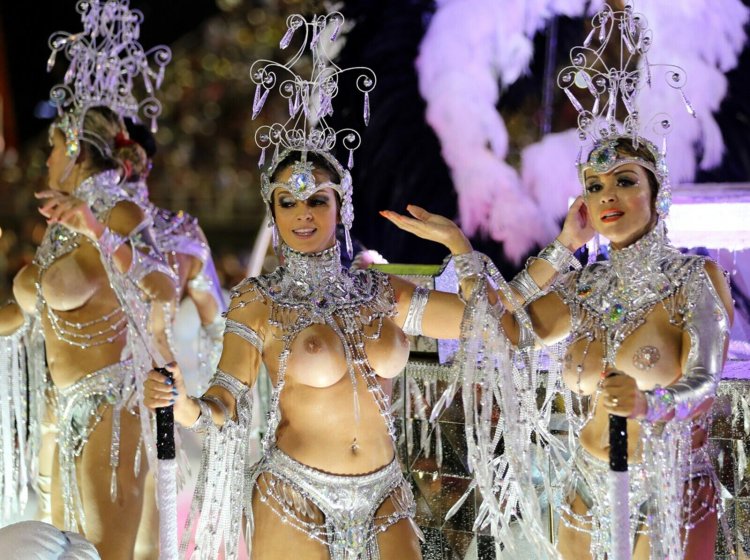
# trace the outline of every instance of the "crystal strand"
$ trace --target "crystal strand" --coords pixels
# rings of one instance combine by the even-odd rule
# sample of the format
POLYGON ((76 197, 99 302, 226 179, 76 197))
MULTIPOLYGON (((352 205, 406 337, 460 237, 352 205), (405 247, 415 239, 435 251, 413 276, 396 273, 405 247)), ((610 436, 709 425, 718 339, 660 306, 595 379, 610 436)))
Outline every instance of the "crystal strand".
POLYGON ((345 228, 345 239, 347 254, 350 259, 353 258, 353 248, 352 241, 349 228, 345 228))
POLYGON ((365 92, 364 95, 364 121, 366 125, 369 125, 370 117, 370 107, 369 92, 365 92))
POLYGON ((351 148, 349 151, 348 165, 347 163, 348 169, 352 169, 354 164, 353 155, 353 151, 351 148))

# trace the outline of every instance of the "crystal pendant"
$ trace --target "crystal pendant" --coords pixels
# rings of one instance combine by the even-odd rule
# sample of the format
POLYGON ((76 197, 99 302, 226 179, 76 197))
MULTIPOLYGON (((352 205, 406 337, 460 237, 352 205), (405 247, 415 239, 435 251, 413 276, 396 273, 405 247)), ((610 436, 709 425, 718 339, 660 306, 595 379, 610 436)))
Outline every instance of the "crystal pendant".
POLYGON ((58 51, 54 49, 47 61, 47 71, 50 72, 54 66, 55 65, 56 57, 58 51))
POLYGON ((692 105, 686 96, 683 90, 681 89, 680 88, 680 92, 687 111, 691 116, 696 117, 696 113, 692 105))
POLYGON ((280 41, 279 45, 282 50, 287 48, 289 45, 297 28, 295 25, 291 25, 286 32, 280 41))
POLYGON ((258 162, 258 168, 262 168, 265 162, 265 157, 266 147, 261 148, 261 153, 258 162))
POLYGON ((353 167, 354 162, 353 157, 353 150, 350 149, 349 152, 348 164, 347 165, 349 169, 352 169, 353 167))
POLYGON ((111 474, 110 491, 110 495, 112 502, 115 502, 117 498, 117 488, 116 471, 113 467, 111 474))
POLYGON ((589 33, 585 40, 584 41, 583 45, 584 47, 588 47, 593 39, 594 35, 596 31, 596 28, 593 28, 589 33))
POLYGON ((584 110, 581 104, 569 89, 570 88, 564 88, 563 90, 573 105, 575 109, 579 112, 584 112, 584 110))
POLYGON ((261 87, 259 83, 256 88, 253 104, 252 120, 256 118, 262 109, 265 102, 268 96, 270 90, 263 88, 264 90, 262 94, 260 93, 261 87))
POLYGON ((330 42, 335 42, 338 37, 338 34, 340 30, 342 23, 342 22, 341 18, 336 18, 336 23, 330 37, 330 42))
POLYGON ((369 93, 365 91, 364 96, 364 121, 366 125, 369 125, 370 115, 370 106, 369 93))

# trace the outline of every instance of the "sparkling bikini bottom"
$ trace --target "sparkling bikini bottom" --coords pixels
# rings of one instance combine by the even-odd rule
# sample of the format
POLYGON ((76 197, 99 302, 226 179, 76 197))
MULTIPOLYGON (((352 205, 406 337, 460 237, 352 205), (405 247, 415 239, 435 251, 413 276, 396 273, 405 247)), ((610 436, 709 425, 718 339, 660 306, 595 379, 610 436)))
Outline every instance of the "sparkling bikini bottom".
MULTIPOLYGON (((610 525, 609 482, 609 464, 580 447, 575 450, 572 460, 572 470, 564 485, 566 497, 560 503, 562 512, 561 519, 567 526, 591 534, 591 552, 594 559, 604 559, 609 547, 611 529, 610 525), (584 515, 574 513, 570 506, 577 493, 588 509, 588 513, 584 515)), ((649 534, 649 521, 651 505, 647 468, 644 463, 632 463, 628 465, 630 526, 633 532, 632 539, 634 545, 639 536, 649 534)), ((697 479, 700 484, 708 483, 717 488, 717 483, 713 467, 707 452, 707 445, 693 451, 692 463, 690 473, 684 476, 684 483, 697 479)), ((692 524, 700 520, 691 519, 692 524)))
POLYGON ((267 505, 281 520, 318 542, 328 546, 331 560, 379 560, 380 556, 376 536, 402 519, 408 519, 419 537, 424 538, 413 520, 416 510, 414 497, 396 459, 378 471, 362 475, 336 475, 320 471, 296 461, 275 447, 257 466, 255 472, 255 487, 261 502, 267 505), (393 501, 394 511, 386 515, 376 515, 377 509, 389 498, 393 501))
POLYGON ((101 419, 108 406, 113 406, 110 463, 112 474, 110 489, 113 501, 116 497, 116 470, 119 463, 120 429, 120 414, 127 404, 133 393, 133 370, 131 361, 123 361, 88 374, 67 388, 55 388, 57 415, 57 441, 64 513, 65 531, 85 531, 85 518, 82 500, 77 480, 76 462, 94 429, 101 419))

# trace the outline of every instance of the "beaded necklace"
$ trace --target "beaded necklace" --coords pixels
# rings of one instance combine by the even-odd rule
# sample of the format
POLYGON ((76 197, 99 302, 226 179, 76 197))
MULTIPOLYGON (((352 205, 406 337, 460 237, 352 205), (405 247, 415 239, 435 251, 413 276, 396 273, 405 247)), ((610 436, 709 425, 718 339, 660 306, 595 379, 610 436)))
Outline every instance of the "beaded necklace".
POLYGON ((263 441, 264 450, 270 451, 275 442, 276 431, 281 419, 279 400, 285 383, 286 371, 292 342, 304 330, 314 324, 324 324, 331 328, 341 341, 345 352, 347 367, 353 389, 353 402, 355 422, 355 434, 351 446, 353 453, 359 449, 356 432, 360 423, 358 387, 359 378, 364 380, 384 419, 389 434, 395 443, 395 426, 390 410, 390 400, 383 390, 369 361, 365 349, 366 339, 379 339, 384 319, 395 314, 393 291, 386 275, 373 271, 350 272, 341 266, 339 245, 318 253, 301 253, 283 245, 284 264, 271 274, 245 280, 231 293, 234 301, 254 289, 259 295, 251 300, 243 299, 238 303, 230 306, 229 311, 261 299, 270 303, 269 324, 281 331, 277 338, 284 343, 279 359, 278 379, 271 396, 268 430, 263 441), (372 335, 367 335, 364 328, 377 324, 372 335))

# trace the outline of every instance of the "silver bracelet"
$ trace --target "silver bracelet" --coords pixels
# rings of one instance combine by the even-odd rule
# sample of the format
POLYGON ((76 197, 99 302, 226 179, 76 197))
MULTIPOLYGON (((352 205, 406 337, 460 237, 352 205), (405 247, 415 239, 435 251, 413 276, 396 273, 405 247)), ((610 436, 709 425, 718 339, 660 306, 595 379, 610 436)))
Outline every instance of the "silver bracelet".
POLYGON ((539 254, 537 258, 547 261, 558 273, 565 273, 569 271, 571 267, 576 270, 581 269, 581 263, 574 257, 573 253, 558 240, 556 239, 544 248, 539 254))
POLYGON ((210 427, 214 425, 212 413, 211 409, 207 402, 202 398, 198 398, 193 400, 195 400, 199 407, 200 413, 198 417, 192 425, 185 427, 189 430, 198 433, 204 433, 208 431, 210 427))
POLYGON ((477 252, 473 251, 457 255, 452 257, 457 278, 459 282, 467 278, 480 276, 482 274, 483 268, 477 252))
POLYGON ((402 330, 406 335, 416 336, 422 334, 422 320, 429 296, 429 290, 418 285, 413 291, 408 309, 402 330))
POLYGON ((652 390, 645 391, 645 395, 647 404, 646 416, 646 420, 653 422, 663 420, 674 410, 675 402, 675 397, 673 392, 666 388, 658 386, 652 390))
POLYGON ((542 296, 544 292, 533 279, 526 268, 525 268, 520 272, 508 283, 522 298, 522 305, 528 304, 542 296))

